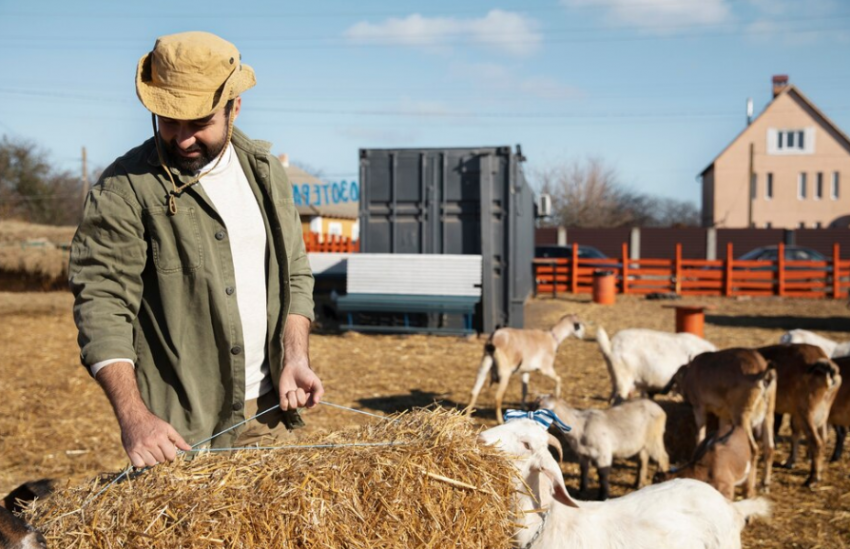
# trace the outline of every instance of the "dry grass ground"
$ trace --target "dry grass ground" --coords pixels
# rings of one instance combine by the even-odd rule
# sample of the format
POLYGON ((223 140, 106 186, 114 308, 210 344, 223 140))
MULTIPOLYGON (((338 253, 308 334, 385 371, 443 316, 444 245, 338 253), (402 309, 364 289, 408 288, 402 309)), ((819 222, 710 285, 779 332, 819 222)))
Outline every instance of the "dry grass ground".
MULTIPOLYGON (((115 420, 99 388, 79 365, 68 294, 0 294, 0 350, 0 377, 4 391, 0 419, 0 495, 25 480, 50 477, 79 481, 126 465, 115 420)), ((314 335, 311 340, 313 361, 325 384, 327 401, 376 413, 386 413, 437 403, 450 407, 466 405, 480 358, 483 340, 420 336, 350 336, 314 335)), ((827 466, 824 481, 814 491, 802 487, 808 466, 800 462, 795 470, 776 469, 770 497, 775 503, 773 520, 747 526, 744 547, 847 548, 850 544, 850 456, 845 455, 841 462, 827 466)), ((742 301, 719 299, 700 300, 715 307, 706 320, 706 337, 721 347, 762 345, 776 341, 784 330, 801 326, 838 340, 850 340, 850 312, 842 302, 765 299, 742 301)), ((572 312, 612 333, 634 326, 672 331, 674 313, 661 304, 634 297, 620 298, 616 307, 594 306, 586 296, 567 296, 555 300, 541 298, 526 306, 527 327, 550 327, 563 313, 572 312)), ((603 407, 611 386, 595 341, 568 340, 559 350, 556 367, 564 382, 563 396, 575 407, 603 407)), ((689 411, 685 405, 667 400, 664 405, 670 415, 667 439, 674 462, 684 457, 693 433, 689 411)), ((373 421, 365 416, 323 406, 307 413, 308 431, 336 430, 373 421)), ((634 462, 616 462, 611 482, 614 497, 630 492, 635 473, 634 462)), ((483 425, 494 425, 492 390, 483 391, 476 416, 483 425)), ((578 486, 578 465, 566 462, 563 467, 568 488, 575 494, 578 486)), ((505 400, 508 406, 517 406, 521 395, 519 379, 513 380, 505 400)), ((549 380, 533 374, 531 392, 547 392, 553 387, 549 380)), ((779 440, 775 462, 783 462, 788 452, 787 441, 779 440)), ((828 453, 835 439, 831 433, 828 453)))

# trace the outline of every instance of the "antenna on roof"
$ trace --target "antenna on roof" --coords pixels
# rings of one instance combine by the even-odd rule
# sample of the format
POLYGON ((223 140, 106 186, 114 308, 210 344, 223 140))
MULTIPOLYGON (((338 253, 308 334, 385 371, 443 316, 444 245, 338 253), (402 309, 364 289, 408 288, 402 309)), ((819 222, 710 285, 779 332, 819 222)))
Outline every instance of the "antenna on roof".
POLYGON ((747 123, 748 127, 752 122, 753 114, 753 102, 752 98, 748 98, 747 101, 747 123))

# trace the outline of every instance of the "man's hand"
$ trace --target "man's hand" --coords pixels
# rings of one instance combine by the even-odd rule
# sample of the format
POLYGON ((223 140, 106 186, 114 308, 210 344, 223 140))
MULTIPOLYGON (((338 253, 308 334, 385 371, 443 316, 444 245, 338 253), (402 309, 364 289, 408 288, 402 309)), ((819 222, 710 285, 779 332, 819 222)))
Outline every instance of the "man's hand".
POLYGON ((312 407, 319 403, 324 392, 321 381, 310 367, 309 356, 309 344, 310 320, 304 316, 293 314, 288 317, 284 331, 284 362, 279 384, 280 405, 283 411, 305 406, 312 407))
POLYGON ((192 449, 172 426, 150 412, 141 399, 135 377, 134 368, 131 363, 122 361, 107 365, 96 374, 96 378, 103 388, 112 405, 121 430, 123 446, 133 466, 137 467, 152 466, 163 461, 175 459, 177 449, 187 451, 192 449))
POLYGON ((178 449, 187 451, 192 449, 172 426, 147 410, 135 416, 122 418, 119 422, 121 429, 123 446, 134 467, 153 466, 166 460, 173 461, 176 457, 178 449))
POLYGON ((307 363, 289 363, 284 366, 279 383, 280 405, 282 410, 296 409, 303 406, 312 407, 321 401, 324 391, 321 381, 307 363))

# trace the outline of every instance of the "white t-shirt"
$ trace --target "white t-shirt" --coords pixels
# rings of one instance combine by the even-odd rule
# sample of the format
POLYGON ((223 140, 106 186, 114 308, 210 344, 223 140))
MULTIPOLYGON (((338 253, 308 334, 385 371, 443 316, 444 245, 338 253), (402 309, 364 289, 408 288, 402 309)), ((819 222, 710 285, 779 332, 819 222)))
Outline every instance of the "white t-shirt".
MULTIPOLYGON (((235 281, 231 283, 236 290, 230 297, 235 298, 241 321, 244 341, 233 343, 243 346, 245 362, 245 400, 255 399, 272 389, 268 363, 266 357, 267 315, 266 264, 267 243, 265 228, 259 205, 235 153, 229 143, 222 160, 214 170, 204 176, 197 185, 201 185, 224 222, 233 260, 235 281)), ((93 377, 104 367, 116 362, 133 362, 125 357, 100 361, 91 367, 93 377)), ((215 161, 201 169, 199 173, 207 171, 214 165, 215 161)))

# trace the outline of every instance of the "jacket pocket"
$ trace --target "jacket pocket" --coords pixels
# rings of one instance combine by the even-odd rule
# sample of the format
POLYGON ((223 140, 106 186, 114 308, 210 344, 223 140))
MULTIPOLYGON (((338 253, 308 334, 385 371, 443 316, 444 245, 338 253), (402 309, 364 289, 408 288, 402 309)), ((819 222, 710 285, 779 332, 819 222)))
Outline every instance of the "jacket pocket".
POLYGON ((166 208, 148 209, 145 216, 147 228, 150 235, 153 260, 158 273, 171 274, 179 273, 192 274, 200 268, 202 261, 201 240, 198 222, 194 207, 181 207, 176 214, 170 215, 166 208))

